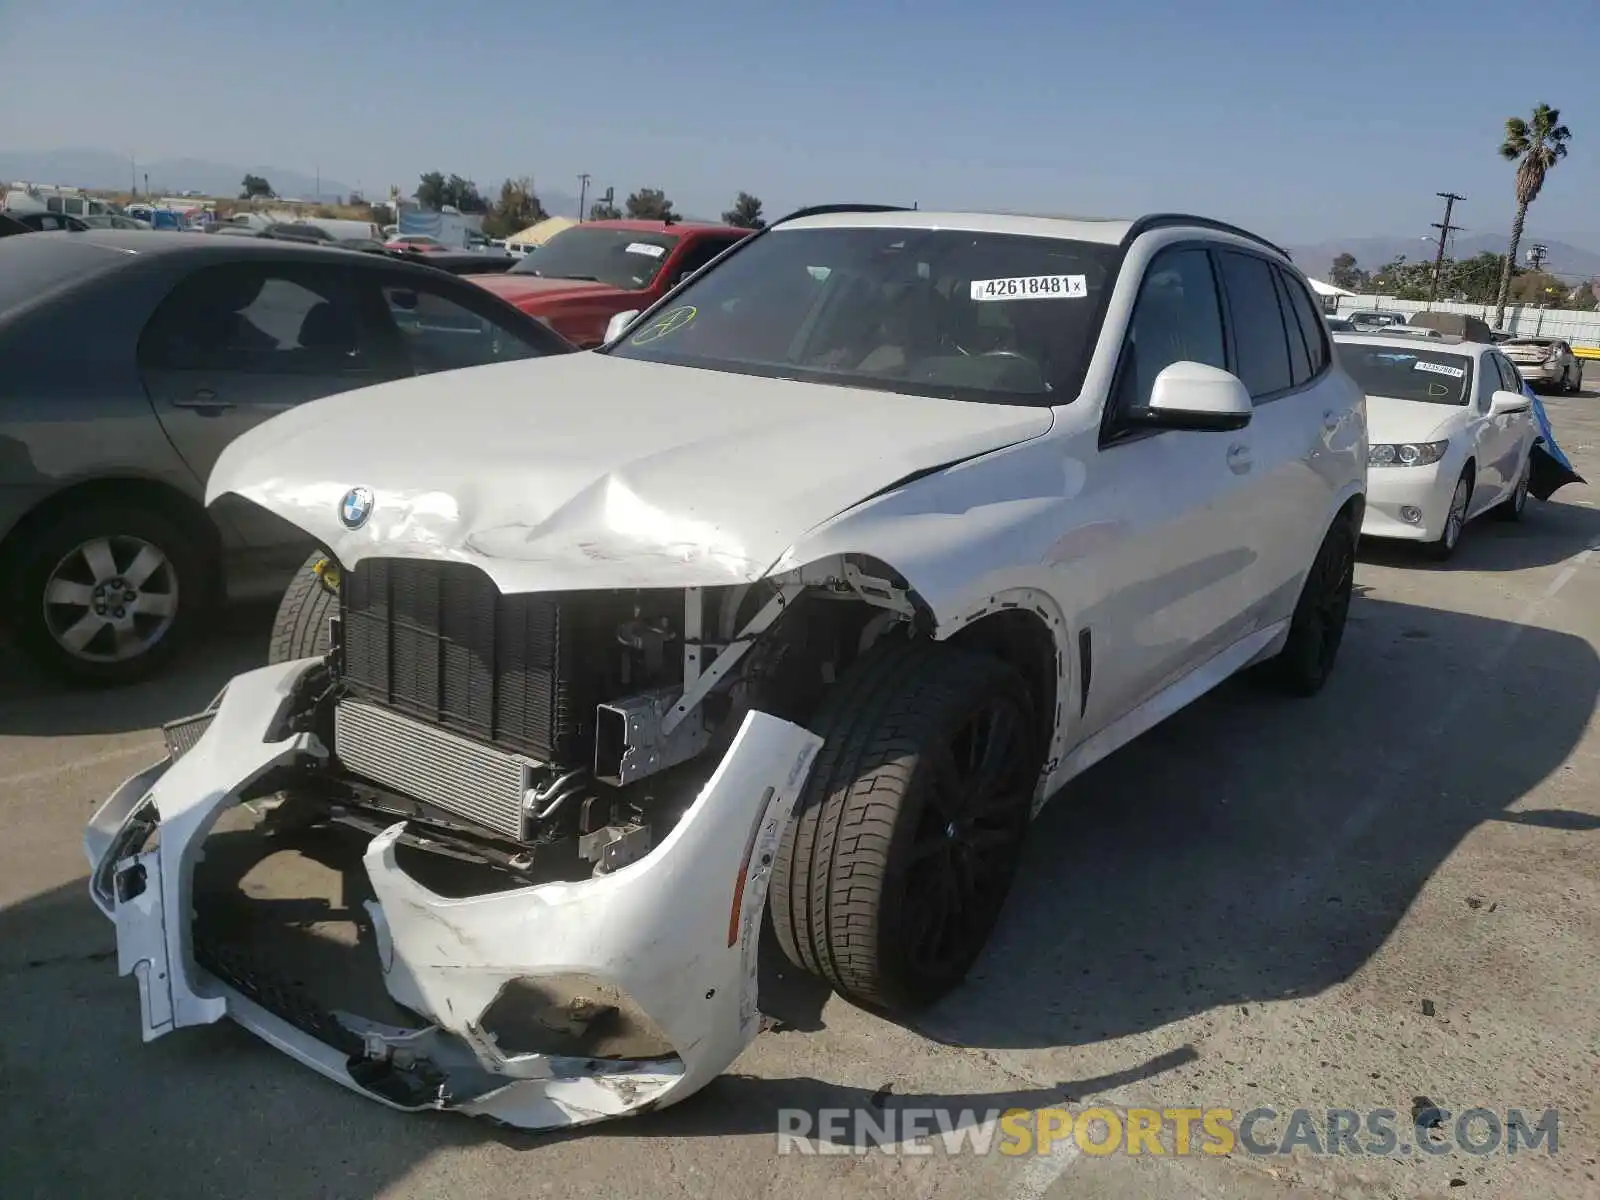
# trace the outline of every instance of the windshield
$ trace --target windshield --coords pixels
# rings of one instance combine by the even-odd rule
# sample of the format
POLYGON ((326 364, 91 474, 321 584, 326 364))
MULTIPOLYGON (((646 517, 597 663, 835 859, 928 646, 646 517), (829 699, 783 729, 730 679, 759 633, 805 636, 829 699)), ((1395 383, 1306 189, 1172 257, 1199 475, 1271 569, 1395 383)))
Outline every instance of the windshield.
POLYGON ((1465 405, 1471 393, 1472 379, 1472 360, 1470 356, 1430 350, 1346 343, 1339 343, 1339 360, 1346 371, 1368 395, 1448 405, 1465 405))
POLYGON ((606 352, 622 357, 718 370, 968 400, 1046 405, 1068 403, 1077 396, 1101 321, 1102 301, 1114 281, 1117 246, 1028 236, 961 231, 868 227, 779 229, 750 240, 606 352))
POLYGON ((558 233, 547 242, 522 258, 508 273, 540 276, 545 278, 596 281, 624 290, 642 290, 649 287, 671 250, 681 238, 675 234, 577 226, 558 233))

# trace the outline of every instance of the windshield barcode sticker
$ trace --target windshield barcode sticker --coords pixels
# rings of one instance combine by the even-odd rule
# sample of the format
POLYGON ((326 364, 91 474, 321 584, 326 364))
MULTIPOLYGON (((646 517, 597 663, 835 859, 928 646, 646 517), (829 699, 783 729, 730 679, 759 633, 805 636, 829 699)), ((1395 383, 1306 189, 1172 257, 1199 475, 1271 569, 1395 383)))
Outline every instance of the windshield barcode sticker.
POLYGON ((1414 365, 1415 370, 1442 375, 1457 379, 1465 378, 1465 368, 1454 367, 1432 362, 1419 360, 1414 365))
POLYGON ((631 243, 626 246, 625 252, 646 255, 656 259, 665 253, 665 248, 659 245, 644 243, 631 243))
POLYGON ((1087 298, 1086 275, 1043 275, 1038 276, 980 280, 971 281, 970 298, 975 301, 995 301, 1055 298, 1087 298))

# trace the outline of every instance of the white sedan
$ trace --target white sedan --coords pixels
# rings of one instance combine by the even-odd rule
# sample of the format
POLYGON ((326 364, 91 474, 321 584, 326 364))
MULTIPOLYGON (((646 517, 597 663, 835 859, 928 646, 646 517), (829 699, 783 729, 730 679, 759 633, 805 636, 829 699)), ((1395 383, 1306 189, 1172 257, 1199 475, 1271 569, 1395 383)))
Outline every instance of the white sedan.
POLYGON ((1530 455, 1537 431, 1517 368, 1496 347, 1451 337, 1425 342, 1384 333, 1334 335, 1342 365, 1367 394, 1369 439, 1369 488, 1361 535, 1420 542, 1438 559, 1453 555, 1466 522, 1486 512, 1514 520, 1520 517, 1527 503, 1530 455))

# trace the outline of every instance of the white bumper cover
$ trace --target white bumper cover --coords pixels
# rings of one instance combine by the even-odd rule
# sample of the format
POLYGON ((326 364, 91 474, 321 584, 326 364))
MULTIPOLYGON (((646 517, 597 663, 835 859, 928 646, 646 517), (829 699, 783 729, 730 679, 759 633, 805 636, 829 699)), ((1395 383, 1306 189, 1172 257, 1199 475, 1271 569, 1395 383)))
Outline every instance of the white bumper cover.
POLYGON ((96 813, 84 835, 94 900, 116 923, 119 973, 139 980, 144 1039, 228 1017, 335 1081, 398 1109, 454 1109, 527 1129, 571 1126, 663 1106, 688 1096, 722 1072, 762 1028, 756 1004, 757 948, 772 856, 821 741, 806 729, 753 712, 685 816, 646 857, 607 876, 461 898, 434 895, 403 872, 395 858, 400 823, 371 840, 363 860, 377 899, 371 906, 385 985, 394 1000, 432 1024, 406 1031, 337 1012, 338 1038, 318 1037, 262 1006, 196 965, 191 935, 191 876, 206 834, 249 784, 274 766, 327 752, 310 734, 267 742, 308 660, 255 670, 231 681, 208 729, 190 751, 129 778, 96 813), (575 981, 622 1004, 661 1035, 675 1052, 644 1060, 507 1052, 484 1027, 483 1016, 506 988, 575 981), (142 849, 152 828, 160 830, 157 845, 142 849))

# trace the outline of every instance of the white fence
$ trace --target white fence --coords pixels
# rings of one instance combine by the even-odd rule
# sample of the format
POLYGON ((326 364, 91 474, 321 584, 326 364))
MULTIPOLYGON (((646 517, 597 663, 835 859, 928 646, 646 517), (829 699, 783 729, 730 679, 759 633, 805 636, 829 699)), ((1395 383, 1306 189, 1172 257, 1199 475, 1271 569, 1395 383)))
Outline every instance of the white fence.
MULTIPOLYGON (((1520 336, 1539 336, 1560 338, 1570 342, 1576 348, 1600 349, 1600 312, 1541 308, 1507 305, 1504 331, 1520 336)), ((1339 296, 1336 315, 1343 316, 1353 311, 1391 311, 1409 314, 1429 310, 1474 315, 1493 325, 1494 306, 1448 302, 1433 303, 1398 300, 1391 297, 1373 295, 1339 296)))

